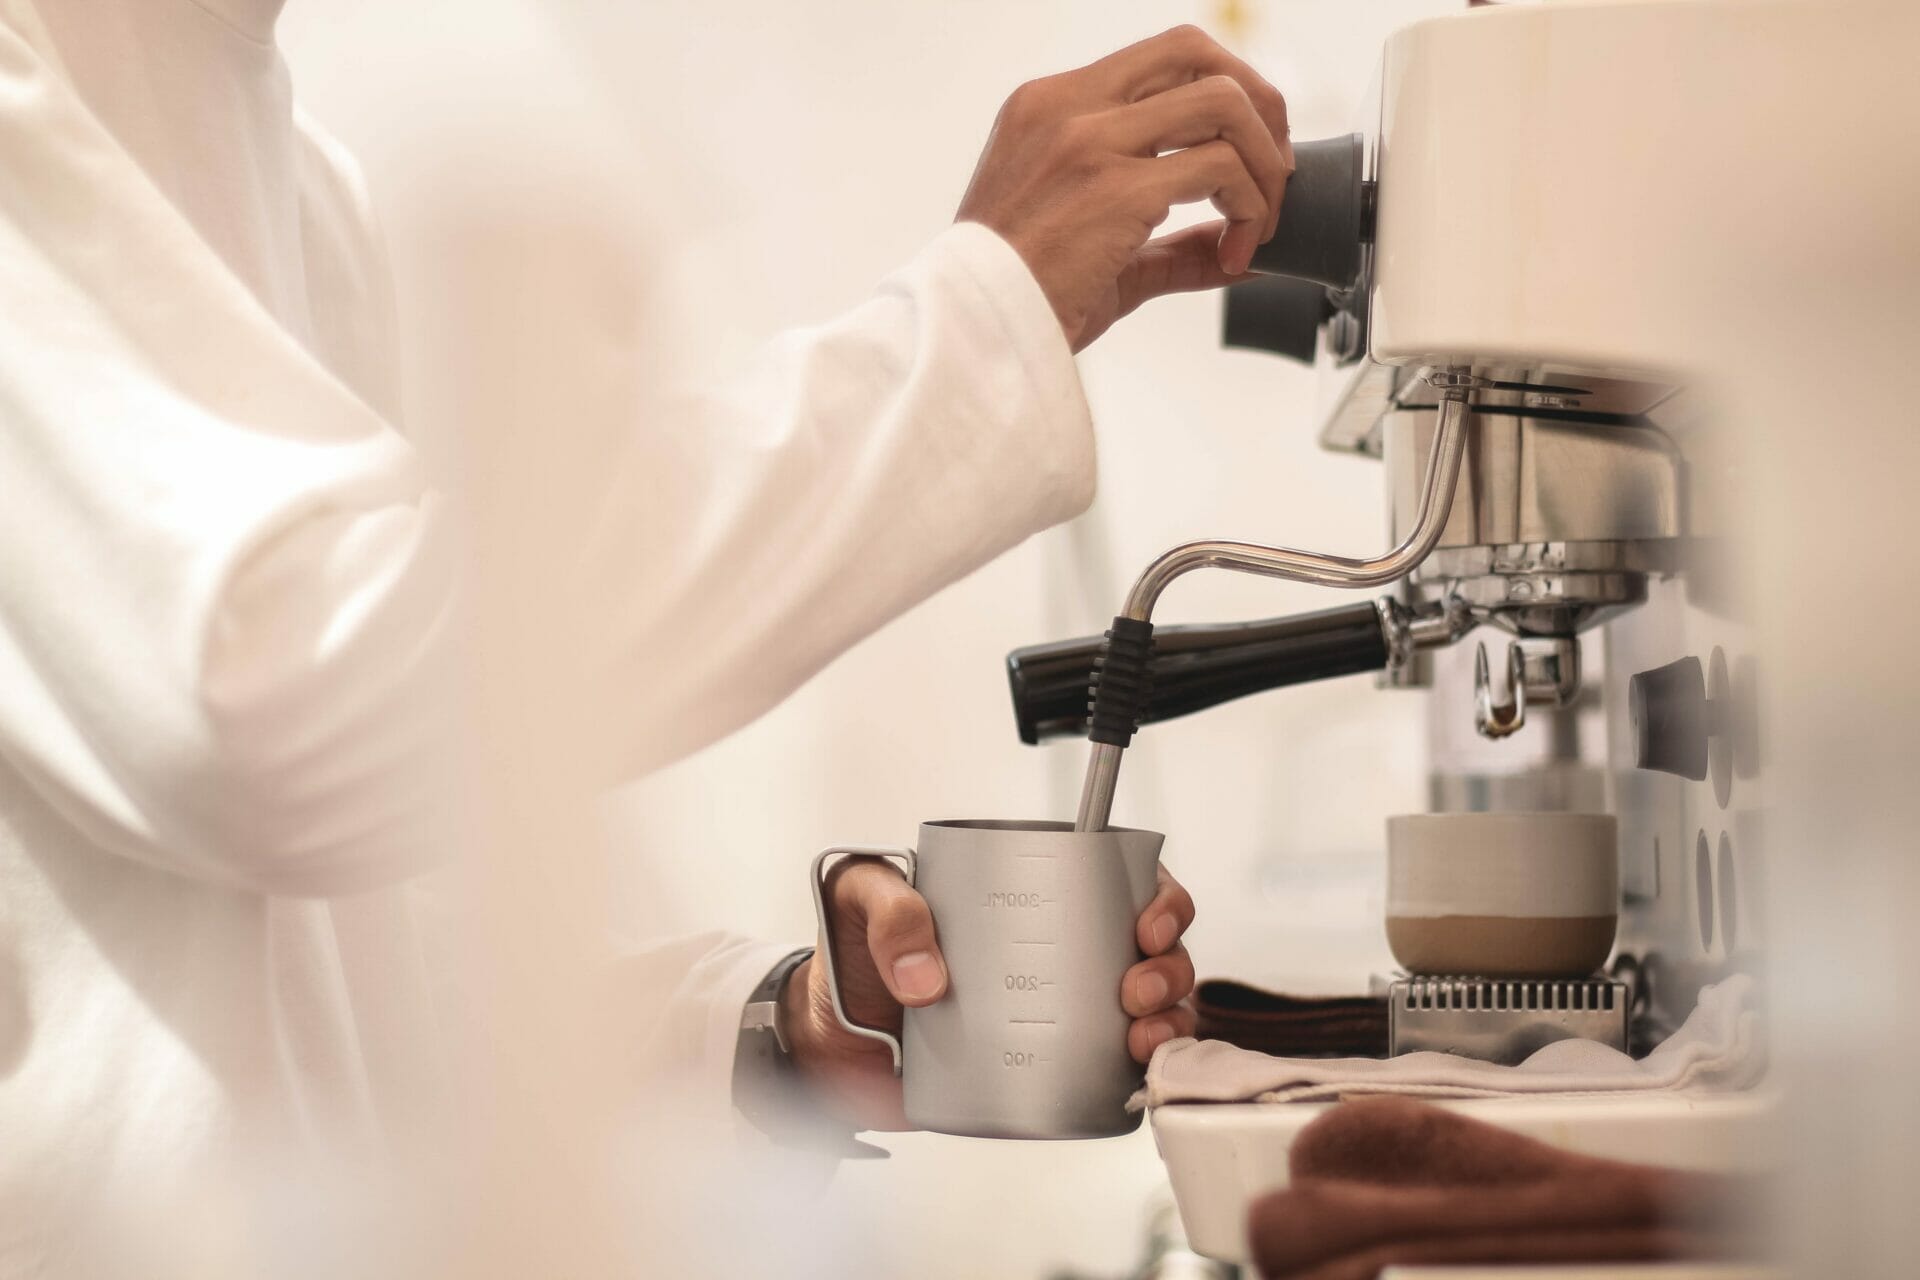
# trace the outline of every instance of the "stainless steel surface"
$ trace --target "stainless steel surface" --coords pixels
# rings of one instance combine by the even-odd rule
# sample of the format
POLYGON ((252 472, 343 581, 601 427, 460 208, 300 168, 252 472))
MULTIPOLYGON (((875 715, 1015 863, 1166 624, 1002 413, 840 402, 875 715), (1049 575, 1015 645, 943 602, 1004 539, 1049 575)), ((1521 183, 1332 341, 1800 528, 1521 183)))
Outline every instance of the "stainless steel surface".
MULTIPOLYGON (((1670 438, 1650 425, 1592 424, 1484 412, 1482 392, 1468 421, 1464 477, 1437 548, 1585 542, 1627 542, 1674 538, 1681 533, 1679 454, 1670 438)), ((1432 411, 1404 411, 1391 414, 1382 425, 1394 531, 1408 529, 1417 522, 1431 434, 1438 428, 1432 411)))
POLYGON ((1463 599, 1450 594, 1438 608, 1421 607, 1411 611, 1407 623, 1407 633, 1413 648, 1417 650, 1435 649, 1450 645, 1473 628, 1476 622, 1463 599))
POLYGON ((1504 695, 1496 694, 1490 674, 1485 642, 1475 647, 1476 728, 1487 738, 1505 738, 1524 728, 1528 706, 1568 707, 1578 695, 1581 681, 1580 640, 1569 636, 1519 638, 1508 643, 1504 695))
MULTIPOLYGON (((1476 390, 1456 492, 1441 538, 1410 576, 1407 589, 1435 591, 1473 617, 1522 638, 1523 647, 1507 654, 1508 687, 1514 670, 1557 661, 1560 671, 1535 670, 1504 697, 1487 662, 1475 679, 1475 727, 1487 737, 1508 737, 1524 728, 1528 706, 1566 706, 1577 691, 1578 654, 1534 644, 1534 639, 1563 640, 1607 622, 1646 600, 1649 582, 1677 573, 1683 563, 1682 453, 1671 433, 1638 416, 1672 398, 1672 389, 1660 384, 1589 378, 1543 367, 1475 366, 1474 373, 1489 382, 1476 390), (1556 398, 1583 411, 1578 420, 1530 414, 1556 398)), ((1373 414, 1366 437, 1354 430, 1356 417, 1322 443, 1384 454, 1395 533, 1409 529, 1427 512, 1428 454, 1439 424, 1425 405, 1436 393, 1396 371, 1355 374, 1343 403, 1373 414)), ((1430 683, 1431 663, 1391 665, 1382 683, 1409 686, 1430 683)))
POLYGON ((1450 645, 1477 625, 1462 599, 1451 595, 1443 601, 1428 601, 1410 607, 1392 596, 1383 596, 1375 601, 1388 654, 1385 671, 1389 677, 1407 667, 1420 652, 1450 645))
POLYGON ((1106 828, 1110 819, 1123 749, 1115 744, 1095 743, 1090 750, 1088 767, 1076 816, 1075 829, 1081 831, 1098 831, 1106 828))
POLYGON ((1386 672, 1401 670, 1412 660, 1414 653, 1411 632, 1411 611, 1392 596, 1382 596, 1375 601, 1375 607, 1380 619, 1381 631, 1387 650, 1386 672))
MULTIPOLYGON (((1422 689, 1430 686, 1434 667, 1434 650, 1445 648, 1476 625, 1462 602, 1448 595, 1438 619, 1446 626, 1448 638, 1442 643, 1430 645, 1415 644, 1403 660, 1389 665, 1376 675, 1374 683, 1379 689, 1422 689)), ((1400 608, 1420 616, 1419 626, 1422 632, 1436 620, 1428 615, 1436 601, 1435 595, 1407 579, 1393 585, 1391 595, 1400 608)), ((1409 624, 1409 639, 1413 633, 1415 624, 1409 624)))
MULTIPOLYGON (((1431 672, 1425 730, 1425 750, 1428 762, 1427 809, 1437 812, 1552 811, 1615 812, 1606 767, 1606 722, 1600 694, 1606 671, 1605 632, 1582 637, 1582 688, 1571 705, 1561 708, 1529 706, 1525 725, 1508 738, 1490 739, 1479 733, 1474 713, 1477 643, 1431 651, 1423 657, 1431 672)), ((1504 633, 1482 631, 1472 638, 1505 642, 1504 633)), ((1490 659, 1500 653, 1490 645, 1490 659)))
POLYGON ((1329 357, 1337 362, 1345 362, 1356 358, 1363 353, 1364 329, 1361 323, 1352 313, 1342 310, 1330 317, 1324 332, 1323 341, 1329 357))
POLYGON ((1769 803, 1776 791, 1764 738, 1740 731, 1711 740, 1707 778, 1698 781, 1636 766, 1629 689, 1632 676, 1690 655, 1709 667, 1709 689, 1730 688, 1734 705, 1753 695, 1766 671, 1749 626, 1694 601, 1695 578, 1686 576, 1652 584, 1648 603, 1605 627, 1607 669, 1604 692, 1611 802, 1620 819, 1623 898, 1619 949, 1640 963, 1647 987, 1647 1023, 1653 1036, 1676 1026, 1693 1007, 1699 988, 1736 972, 1761 969, 1774 921, 1764 908, 1775 861, 1786 854, 1769 822, 1769 803), (1710 679, 1716 667, 1728 672, 1724 686, 1710 679))
POLYGON ((1524 727, 1526 702, 1524 660, 1516 643, 1508 648, 1506 670, 1507 691, 1505 697, 1497 699, 1493 691, 1484 641, 1476 647, 1475 667, 1476 729, 1486 738, 1506 738, 1524 727))
POLYGON ((1642 572, 1537 572, 1521 569, 1498 569, 1476 576, 1447 579, 1445 588, 1460 599, 1482 620, 1520 636, 1568 636, 1584 631, 1643 601, 1648 575, 1642 572))
POLYGON ((906 1117, 915 1128, 969 1136, 1038 1139, 1092 1138, 1131 1132, 1140 1120, 1124 1106, 1143 1078, 1126 1045, 1130 1019, 1118 1001, 1122 977, 1137 958, 1136 918, 1154 896, 1162 835, 1123 828, 1080 833, 1059 822, 943 821, 921 825, 917 850, 848 846, 826 849, 813 863, 814 896, 835 1015, 847 1029, 890 1045, 903 1086, 906 1117), (832 860, 851 854, 899 859, 933 912, 950 978, 950 993, 934 1006, 906 1010, 901 1037, 851 1022, 842 1004, 823 882, 832 860))
MULTIPOLYGON (((1521 636, 1567 636, 1589 628, 1644 600, 1648 577, 1672 572, 1678 564, 1682 522, 1680 453, 1665 432, 1641 422, 1573 422, 1483 411, 1487 396, 1534 394, 1509 391, 1481 393, 1469 421, 1466 455, 1446 530, 1430 555, 1415 572, 1415 580, 1461 598, 1477 617, 1521 636)), ((1427 412, 1399 411, 1383 419, 1382 432, 1396 530, 1415 519, 1426 480, 1423 452, 1436 426, 1427 412)))
MULTIPOLYGON (((1468 370, 1491 385, 1476 402, 1488 408, 1512 411, 1543 410, 1571 411, 1610 418, 1643 417, 1671 398, 1677 389, 1670 383, 1596 375, 1589 371, 1554 363, 1523 364, 1475 362, 1468 370)), ((1435 396, 1419 379, 1397 378, 1393 396, 1396 406, 1404 408, 1434 407, 1435 396)))
POLYGON ((1322 448, 1332 452, 1355 453, 1378 458, 1382 451, 1380 423, 1385 414, 1391 410, 1397 379, 1410 376, 1411 370, 1364 360, 1351 369, 1331 411, 1323 422, 1318 439, 1322 448))
POLYGON ((1440 1051, 1496 1063, 1517 1064, 1547 1043, 1574 1038, 1593 1040, 1626 1051, 1629 1002, 1626 985, 1608 978, 1576 981, 1536 981, 1417 977, 1394 980, 1388 990, 1390 1056, 1417 1051, 1440 1051))
MULTIPOLYGON (((1199 568, 1225 568, 1266 576, 1342 587, 1371 587, 1395 581, 1410 572, 1432 549, 1447 523, 1464 452, 1467 397, 1478 381, 1459 370, 1435 370, 1428 375, 1441 394, 1422 490, 1422 504, 1408 533, 1389 551, 1367 560, 1294 549, 1224 541, 1198 541, 1175 547, 1154 561, 1134 584, 1122 613, 1129 618, 1149 620, 1161 594, 1174 579, 1199 568)), ((1074 828, 1081 831, 1103 831, 1109 821, 1122 750, 1107 744, 1093 745, 1074 828)))
POLYGON ((1570 637, 1545 637, 1516 640, 1509 645, 1510 651, 1520 654, 1522 686, 1530 702, 1558 707, 1570 705, 1578 693, 1581 682, 1581 648, 1578 640, 1570 637))
MULTIPOLYGON (((1328 586, 1366 588, 1393 582, 1413 570, 1440 541, 1446 528, 1466 445, 1466 400, 1473 383, 1455 380, 1447 387, 1432 431, 1415 503, 1402 536, 1390 550, 1372 558, 1354 558, 1304 550, 1238 542, 1205 540, 1182 544, 1161 555, 1136 580, 1122 612, 1129 617, 1148 621, 1161 594, 1176 578, 1200 568, 1220 568, 1328 586)), ((1429 376, 1445 381, 1465 378, 1456 372, 1442 370, 1429 376)))
MULTIPOLYGON (((1518 413, 1570 413, 1585 418, 1631 419, 1648 415, 1672 398, 1676 390, 1668 384, 1625 379, 1596 377, 1581 371, 1550 365, 1528 366, 1477 364, 1470 369, 1493 385, 1476 398, 1476 407, 1518 413)), ((1413 368, 1364 360, 1351 369, 1320 429, 1319 444, 1329 451, 1383 456, 1383 420, 1397 410, 1435 408, 1438 397, 1413 368)))
MULTIPOLYGON (((1680 568, 1680 549, 1675 540, 1664 538, 1644 540, 1589 540, 1568 542, 1500 543, 1437 548, 1422 566, 1421 577, 1432 582, 1471 579, 1485 575, 1665 575, 1680 568)), ((1483 599, 1486 604, 1500 603, 1500 596, 1483 599)))

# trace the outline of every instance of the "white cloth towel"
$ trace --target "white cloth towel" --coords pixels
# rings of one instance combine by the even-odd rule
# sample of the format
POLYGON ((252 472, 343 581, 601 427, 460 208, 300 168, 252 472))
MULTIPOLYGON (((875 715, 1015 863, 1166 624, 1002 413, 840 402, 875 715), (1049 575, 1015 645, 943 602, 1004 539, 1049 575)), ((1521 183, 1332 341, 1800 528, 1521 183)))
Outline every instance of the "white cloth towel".
POLYGON ((1221 1042, 1180 1038, 1160 1046, 1149 1066, 1146 1085, 1132 1100, 1133 1108, 1195 1102, 1319 1102, 1349 1095, 1384 1093, 1443 1098, 1503 1096, 1521 1094, 1594 1094, 1626 1091, 1748 1088, 1758 1083, 1766 1068, 1753 978, 1739 974, 1701 990, 1697 1005, 1680 1029, 1642 1060, 1591 1040, 1563 1040, 1544 1046, 1518 1065, 1508 1066, 1428 1050, 1389 1058, 1296 1059, 1272 1056, 1221 1042))

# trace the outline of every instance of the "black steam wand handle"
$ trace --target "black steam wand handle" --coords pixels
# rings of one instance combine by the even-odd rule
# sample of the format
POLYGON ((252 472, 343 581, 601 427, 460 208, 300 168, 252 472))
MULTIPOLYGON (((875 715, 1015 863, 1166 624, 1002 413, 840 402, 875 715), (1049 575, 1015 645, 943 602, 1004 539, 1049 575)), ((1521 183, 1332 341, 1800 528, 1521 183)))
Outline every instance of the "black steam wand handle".
MULTIPOLYGON (((1154 627, 1145 638, 1143 706, 1138 709, 1138 724, 1164 721, 1264 690, 1385 668, 1391 655, 1390 618, 1373 602, 1272 619, 1219 624, 1154 627)), ((1106 649, 1107 637, 1093 636, 1023 647, 1008 654, 1007 667, 1019 735, 1029 745, 1065 736, 1087 737, 1089 726, 1089 691, 1106 649)))

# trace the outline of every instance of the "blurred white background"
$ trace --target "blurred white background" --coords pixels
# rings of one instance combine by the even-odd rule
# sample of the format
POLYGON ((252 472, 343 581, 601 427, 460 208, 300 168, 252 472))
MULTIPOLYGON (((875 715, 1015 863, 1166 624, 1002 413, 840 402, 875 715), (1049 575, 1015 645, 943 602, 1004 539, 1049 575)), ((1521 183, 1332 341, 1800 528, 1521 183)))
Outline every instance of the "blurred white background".
MULTIPOLYGON (((671 298, 683 344, 714 369, 779 328, 828 317, 854 302, 948 223, 999 102, 1022 80, 1077 65, 1183 20, 1210 27, 1285 90, 1299 139, 1363 127, 1359 107, 1387 32, 1464 0, 1191 0, 977 0, 969 3, 532 0, 298 0, 281 24, 298 96, 362 159, 392 235, 414 387, 448 376, 418 333, 438 176, 452 158, 549 175, 555 151, 618 157, 647 207, 630 232, 671 298)), ((1231 536, 1366 553, 1384 544, 1377 464, 1316 450, 1313 375, 1270 356, 1221 350, 1217 297, 1162 299, 1118 326, 1080 360, 1101 450, 1100 499, 1086 518, 1036 539, 861 644, 763 721, 619 795, 616 923, 641 931, 722 928, 803 943, 813 935, 804 875, 810 854, 828 842, 909 842, 922 818, 1071 816, 1084 758, 1080 743, 1027 748, 1015 736, 1000 660, 1014 646, 1102 630, 1134 574, 1160 549, 1191 536, 1231 536)), ((1115 820, 1167 831, 1167 859, 1201 904, 1190 943, 1200 971, 1300 989, 1351 986, 1386 957, 1379 924, 1382 816, 1425 807, 1419 701, 1355 678, 1268 696, 1149 730, 1129 756, 1115 820)), ((836 1275, 1040 1276, 1057 1267, 1120 1275, 1136 1259, 1146 1211, 1165 1183, 1145 1130, 1127 1139, 1042 1147, 907 1134, 883 1138, 893 1159, 844 1167, 825 1205, 860 1243, 836 1275)), ((1166 622, 1264 616, 1341 602, 1314 588, 1203 574, 1171 592, 1159 616, 1166 622)))

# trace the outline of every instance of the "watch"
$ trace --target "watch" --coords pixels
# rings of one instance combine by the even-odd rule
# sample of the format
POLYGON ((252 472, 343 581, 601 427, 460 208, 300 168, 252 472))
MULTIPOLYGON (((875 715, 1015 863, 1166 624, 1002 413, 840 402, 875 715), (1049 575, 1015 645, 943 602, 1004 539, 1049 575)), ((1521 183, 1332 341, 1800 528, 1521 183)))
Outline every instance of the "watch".
POLYGON ((801 948, 780 959, 759 982, 742 1009, 732 1075, 732 1096, 736 1109, 755 1127, 780 1146, 809 1148, 848 1158, 883 1158, 888 1154, 882 1149, 853 1139, 854 1127, 821 1111, 813 1100, 794 1060, 781 1015, 782 994, 793 973, 814 954, 814 948, 801 948))

